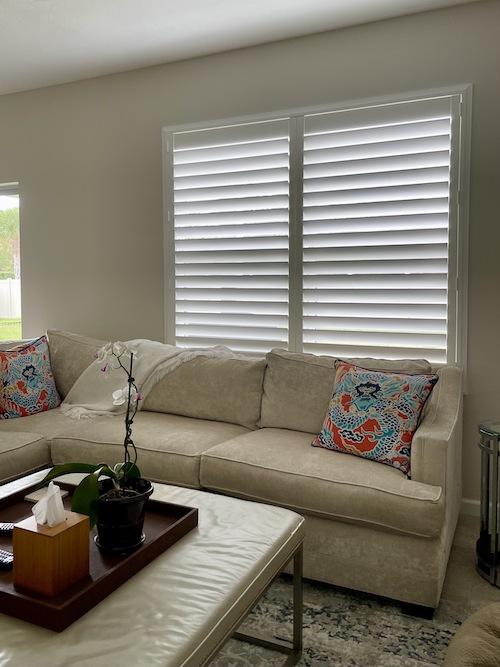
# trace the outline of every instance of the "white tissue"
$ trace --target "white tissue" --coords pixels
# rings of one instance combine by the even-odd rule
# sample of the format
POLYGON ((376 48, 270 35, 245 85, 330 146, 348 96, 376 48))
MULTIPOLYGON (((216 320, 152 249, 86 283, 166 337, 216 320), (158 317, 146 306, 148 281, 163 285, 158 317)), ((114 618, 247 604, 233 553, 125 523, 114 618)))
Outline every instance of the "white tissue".
POLYGON ((52 482, 50 482, 48 486, 46 496, 43 498, 32 507, 32 511, 35 517, 37 524, 54 526, 66 520, 66 516, 59 487, 52 482))

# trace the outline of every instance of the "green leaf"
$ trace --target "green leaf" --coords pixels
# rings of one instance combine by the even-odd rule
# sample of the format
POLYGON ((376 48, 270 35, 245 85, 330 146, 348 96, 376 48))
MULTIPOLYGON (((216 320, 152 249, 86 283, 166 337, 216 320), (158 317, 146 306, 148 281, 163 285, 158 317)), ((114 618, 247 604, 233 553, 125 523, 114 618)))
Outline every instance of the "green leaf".
POLYGON ((116 479, 119 480, 119 479, 123 473, 123 469, 126 463, 122 462, 121 463, 117 463, 113 468, 114 474, 116 475, 116 479))
POLYGON ((100 468, 82 480, 73 493, 72 502, 72 511, 79 513, 88 515, 90 519, 90 529, 96 524, 98 516, 99 488, 98 486, 99 478, 102 473, 102 469, 100 468))
POLYGON ((134 477, 139 478, 141 477, 141 473, 138 467, 134 464, 132 464, 132 466, 130 470, 128 472, 128 477, 134 477))
POLYGON ((106 476, 118 482, 118 478, 114 470, 110 468, 107 464, 100 464, 100 476, 106 476))
POLYGON ((125 474, 127 479, 130 478, 137 478, 141 477, 141 474, 139 469, 134 463, 128 462, 122 465, 124 473, 125 474))
POLYGON ((39 488, 47 484, 55 478, 65 474, 78 473, 92 473, 102 466, 101 465, 97 466, 93 464, 77 463, 68 463, 54 466, 42 481, 38 483, 37 488, 39 488))

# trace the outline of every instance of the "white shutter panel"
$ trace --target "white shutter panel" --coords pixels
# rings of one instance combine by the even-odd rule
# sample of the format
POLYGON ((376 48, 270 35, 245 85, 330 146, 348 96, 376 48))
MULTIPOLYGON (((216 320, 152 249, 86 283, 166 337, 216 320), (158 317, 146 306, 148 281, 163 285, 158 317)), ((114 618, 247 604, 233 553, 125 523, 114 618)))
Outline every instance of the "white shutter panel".
POLYGON ((450 160, 451 132, 451 97, 445 97, 352 110, 308 115, 305 119, 304 152, 303 249, 303 350, 309 352, 331 354, 338 356, 422 357, 434 362, 446 362, 447 333, 450 160))
POLYGON ((288 339, 288 213, 289 191, 289 120, 274 120, 200 130, 173 133, 173 153, 176 345, 193 347, 224 344, 235 350, 264 352, 277 345, 286 347, 288 339))

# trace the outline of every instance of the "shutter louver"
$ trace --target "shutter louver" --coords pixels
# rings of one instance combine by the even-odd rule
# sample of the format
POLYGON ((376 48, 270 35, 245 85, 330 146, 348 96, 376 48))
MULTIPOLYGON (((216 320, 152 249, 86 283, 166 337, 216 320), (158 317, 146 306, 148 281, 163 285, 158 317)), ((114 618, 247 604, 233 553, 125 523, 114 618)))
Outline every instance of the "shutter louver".
POLYGON ((445 362, 447 346, 448 259, 451 123, 450 98, 442 98, 305 116, 303 194, 303 348, 305 352, 343 356, 373 356, 389 358, 423 357, 432 362, 445 362))
POLYGON ((264 352, 275 346, 286 347, 288 342, 288 245, 289 171, 289 120, 274 120, 197 131, 179 132, 173 135, 176 345, 200 347, 224 344, 234 350, 264 352))

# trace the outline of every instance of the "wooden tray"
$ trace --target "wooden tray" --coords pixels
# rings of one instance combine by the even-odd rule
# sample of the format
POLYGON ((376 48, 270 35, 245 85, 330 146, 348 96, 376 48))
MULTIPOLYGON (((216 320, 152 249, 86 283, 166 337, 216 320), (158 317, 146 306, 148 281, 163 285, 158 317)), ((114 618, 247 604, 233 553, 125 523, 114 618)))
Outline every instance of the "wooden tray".
MULTIPOLYGON (((13 570, 0 570, 0 608, 1 612, 57 632, 62 631, 181 538, 198 524, 198 509, 148 499, 144 527, 145 541, 137 550, 125 556, 102 554, 94 543, 95 529, 90 532, 90 574, 57 595, 49 597, 13 585, 13 570)), ((33 504, 24 500, 24 496, 37 488, 33 485, 0 500, 0 522, 17 522, 32 515, 33 504)), ((64 499, 65 508, 70 509, 70 499, 74 486, 58 482, 60 488, 68 490, 70 495, 64 499)), ((1 536, 0 547, 12 551, 12 536, 1 536)))

